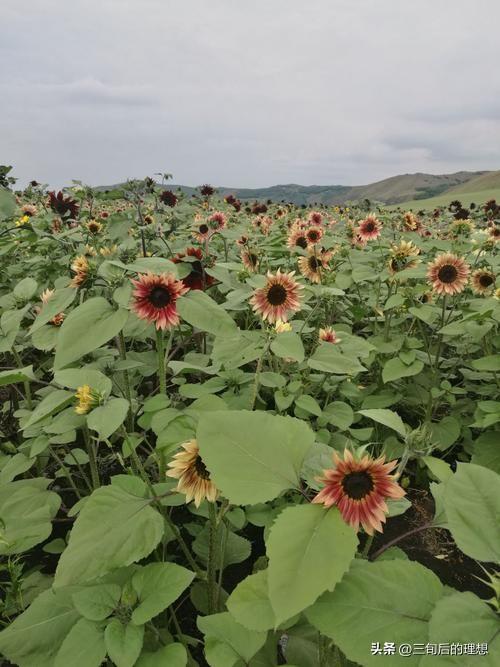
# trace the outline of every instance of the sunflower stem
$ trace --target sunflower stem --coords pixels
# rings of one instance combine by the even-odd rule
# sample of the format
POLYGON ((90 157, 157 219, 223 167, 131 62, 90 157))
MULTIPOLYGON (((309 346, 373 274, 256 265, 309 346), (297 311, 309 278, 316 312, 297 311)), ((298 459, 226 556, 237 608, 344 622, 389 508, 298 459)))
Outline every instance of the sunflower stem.
POLYGON ((86 424, 83 428, 83 434, 88 456, 91 475, 92 485, 94 490, 100 487, 100 481, 99 474, 97 464, 97 453, 89 431, 86 424))
POLYGON ((374 539, 374 535, 368 535, 362 552, 360 556, 364 559, 368 559, 368 555, 374 539))
POLYGON ((216 585, 216 542, 217 528, 216 507, 216 503, 208 502, 209 518, 209 533, 208 556, 207 574, 208 580, 208 604, 209 614, 213 614, 216 613, 217 602, 216 585))
MULTIPOLYGON (((130 382, 128 371, 127 369, 123 369, 123 374, 125 393, 126 398, 129 403, 129 409, 127 415, 127 426, 129 431, 133 431, 134 423, 132 408, 132 404, 130 382)), ((120 331, 117 337, 118 349, 120 357, 123 361, 126 361, 126 345, 124 336, 123 331, 120 331)))
POLYGON ((166 394, 166 386, 165 363, 165 357, 163 343, 163 333, 161 329, 156 329, 156 345, 158 361, 158 377, 160 390, 160 394, 166 394))

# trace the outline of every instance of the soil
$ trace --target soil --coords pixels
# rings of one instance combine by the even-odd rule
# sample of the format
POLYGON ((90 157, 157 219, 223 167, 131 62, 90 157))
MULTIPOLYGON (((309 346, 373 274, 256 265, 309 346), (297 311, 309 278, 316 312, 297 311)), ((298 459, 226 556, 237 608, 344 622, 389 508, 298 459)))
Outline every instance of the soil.
MULTIPOLYGON (((410 560, 415 560, 433 571, 440 579, 444 583, 460 591, 469 591, 484 599, 492 598, 492 590, 479 580, 486 579, 486 574, 478 563, 461 552, 454 542, 449 532, 445 529, 429 528, 412 534, 401 540, 395 545, 404 551, 410 560)), ((372 557, 380 548, 401 535, 415 528, 422 526, 432 520, 434 513, 434 502, 431 494, 423 489, 415 489, 409 488, 407 492, 407 498, 413 505, 402 515, 388 519, 383 533, 376 536, 369 553, 372 557)), ((483 567, 489 570, 488 564, 482 563, 483 567)), ((490 569, 495 570, 493 564, 490 569)))

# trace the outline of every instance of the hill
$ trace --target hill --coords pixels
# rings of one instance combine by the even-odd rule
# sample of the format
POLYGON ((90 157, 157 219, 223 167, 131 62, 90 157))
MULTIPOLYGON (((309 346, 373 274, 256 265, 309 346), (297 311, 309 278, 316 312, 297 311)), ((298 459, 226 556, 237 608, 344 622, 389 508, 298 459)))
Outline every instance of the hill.
MULTIPOLYGON (((305 186, 297 184, 286 184, 260 188, 231 188, 222 186, 216 187, 220 197, 232 194, 244 202, 259 200, 263 201, 270 200, 276 202, 289 202, 299 205, 313 205, 317 204, 338 205, 367 199, 389 205, 413 203, 417 206, 419 201, 425 201, 449 192, 468 192, 487 188, 489 183, 500 184, 500 172, 474 171, 476 172, 461 171, 451 174, 434 175, 425 173, 405 174, 391 177, 371 184, 354 186, 338 185, 319 185, 305 186), (480 183, 474 190, 468 188, 469 183, 480 183)), ((163 187, 174 190, 179 189, 189 196, 196 193, 197 189, 193 187, 168 183, 163 187)), ((111 190, 123 187, 124 184, 95 188, 100 191, 111 190)))

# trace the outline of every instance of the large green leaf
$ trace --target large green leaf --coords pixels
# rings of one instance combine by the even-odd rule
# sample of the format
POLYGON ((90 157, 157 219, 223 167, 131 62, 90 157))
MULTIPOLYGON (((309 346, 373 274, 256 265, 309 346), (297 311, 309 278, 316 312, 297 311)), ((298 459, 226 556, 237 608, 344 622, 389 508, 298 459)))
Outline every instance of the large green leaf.
POLYGON ((229 597, 226 603, 228 610, 237 622, 251 630, 266 631, 272 628, 276 625, 276 619, 269 599, 268 590, 268 570, 261 570, 254 574, 249 575, 238 584, 229 597))
POLYGON ((182 644, 174 643, 163 647, 154 652, 143 652, 136 663, 134 667, 186 667, 187 663, 187 655, 186 650, 182 644))
POLYGON ((133 576, 132 585, 138 596, 138 605, 132 613, 131 622, 137 625, 142 625, 160 613, 176 600, 192 581, 194 577, 194 573, 174 563, 152 563, 137 571, 133 576))
POLYGON ((96 407, 88 414, 87 419, 88 427, 98 433, 99 439, 103 440, 110 437, 122 424, 126 417, 129 409, 129 402, 123 398, 112 397, 102 406, 96 407))
MULTIPOLYGON (((350 569, 332 593, 326 593, 309 609, 305 612, 308 619, 319 631, 332 639, 349 659, 363 666, 380 665, 380 656, 371 654, 371 644, 378 641, 382 646, 388 641, 398 644, 428 643, 428 622, 435 604, 443 595, 444 589, 436 575, 418 563, 404 560, 393 560, 373 563, 356 559, 350 569)), ((390 656, 390 664, 395 667, 418 666, 421 656, 402 657, 396 653, 390 656)))
POLYGON ((324 343, 319 345, 315 352, 309 359, 307 363, 313 369, 334 374, 347 375, 356 375, 361 372, 368 370, 359 363, 358 357, 345 355, 339 350, 337 346, 330 343, 324 343))
POLYGON ((48 416, 53 414, 61 410, 74 400, 74 393, 63 390, 54 390, 43 398, 41 402, 36 407, 25 424, 23 428, 26 429, 48 416))
POLYGON ((482 433, 476 440, 475 439, 473 454, 471 461, 474 464, 480 465, 490 469, 499 474, 500 474, 500 447, 498 443, 500 442, 500 431, 482 433))
POLYGON ((103 629, 96 623, 83 618, 78 621, 71 629, 67 636, 64 640, 59 650, 54 663, 54 667, 68 667, 68 665, 78 665, 78 667, 100 667, 106 655, 106 648, 104 642, 104 636, 103 629))
POLYGON ((424 366, 423 362, 419 360, 416 360, 409 365, 402 362, 399 358, 396 357, 388 360, 385 364, 382 373, 382 378, 384 383, 396 380, 405 377, 413 376, 418 374, 423 370, 424 366))
POLYGON ((14 195, 11 191, 4 187, 0 186, 0 220, 12 217, 14 214, 16 206, 16 200, 14 195))
POLYGON ((182 319, 197 328, 208 332, 218 336, 230 336, 235 334, 237 330, 236 324, 232 317, 219 305, 210 297, 201 290, 194 290, 179 298, 177 302, 177 309, 182 319))
POLYGON ((30 336, 57 315, 65 310, 73 301, 77 293, 77 290, 73 288, 68 287, 62 289, 56 290, 47 303, 43 305, 29 331, 30 336))
POLYGON ((479 664, 483 667, 497 667, 500 663, 500 619, 486 603, 470 592, 454 592, 440 599, 432 612, 429 624, 429 642, 436 644, 456 644, 460 645, 469 644, 476 646, 483 643, 487 645, 488 649, 487 655, 426 656, 422 661, 422 667, 466 667, 479 664))
POLYGON ((484 467, 472 464, 459 463, 455 475, 446 482, 444 497, 444 505, 450 531, 459 548, 467 555, 480 561, 500 563, 500 475, 484 467))
POLYGON ((110 394, 112 386, 112 380, 95 368, 83 367, 85 368, 71 368, 54 372, 54 381, 64 387, 75 389, 83 385, 87 385, 106 396, 110 394))
POLYGON ((359 410, 358 413, 366 417, 384 425, 399 433, 403 437, 406 435, 407 431, 406 427, 400 416, 395 412, 388 409, 366 409, 364 410, 359 410))
POLYGON ((61 501, 60 497, 54 492, 46 490, 46 486, 51 482, 47 479, 41 478, 37 479, 21 480, 3 484, 0 489, 0 555, 11 555, 21 553, 44 541, 52 533, 52 520, 59 508, 61 501))
POLYGON ((271 344, 271 349, 273 353, 282 358, 289 359, 299 362, 303 361, 304 357, 304 347, 300 336, 294 332, 290 331, 288 332, 284 332, 277 335, 271 344))
POLYGON ((244 661, 246 665, 264 644, 266 639, 266 633, 250 630, 241 625, 234 620, 230 613, 226 612, 209 616, 198 617, 197 623, 199 628, 203 633, 207 642, 206 655, 208 661, 211 667, 220 667, 220 663, 215 662, 210 660, 210 652, 219 649, 218 644, 227 645, 223 649, 226 654, 233 654, 235 660, 239 659, 244 661), (208 639, 212 639, 212 644, 208 643, 208 639))
POLYGON ((76 589, 63 589, 56 591, 50 589, 40 594, 33 602, 30 607, 19 616, 4 630, 0 634, 0 652, 9 660, 20 667, 54 667, 54 660, 62 644, 80 617, 72 605, 71 595, 76 589))
POLYGON ((117 667, 133 667, 138 659, 142 649, 144 634, 144 626, 138 626, 130 624, 124 625, 119 619, 113 618, 108 624, 105 630, 105 644, 108 655, 117 667))
POLYGON ((24 308, 19 310, 10 310, 3 312, 0 318, 0 352, 6 352, 10 351, 14 343, 20 328, 21 322, 29 305, 24 308))
POLYGON ((63 368, 78 359, 102 346, 121 331, 128 317, 128 311, 124 309, 115 310, 109 302, 102 297, 95 297, 86 301, 71 312, 64 321, 60 329, 57 342, 54 366, 56 370, 63 368))
POLYGON ((197 438, 202 458, 209 471, 214 482, 223 494, 234 504, 252 504, 272 500, 285 490, 298 487, 300 470, 305 456, 313 443, 314 435, 306 423, 290 417, 275 416, 264 412, 243 411, 215 411, 202 414, 197 428, 197 438))
POLYGON ((76 609, 87 619, 93 621, 101 621, 108 617, 118 605, 121 593, 120 585, 114 584, 101 584, 94 586, 88 586, 73 595, 73 603, 76 609))
POLYGON ((268 584, 270 601, 275 614, 277 625, 311 605, 324 591, 333 589, 345 573, 354 557, 358 541, 355 531, 344 522, 337 508, 326 510, 322 505, 308 504, 289 507, 279 514, 272 527, 267 542, 267 552, 269 559, 268 584))
POLYGON ((18 369, 5 370, 0 372, 0 386, 22 382, 26 380, 31 380, 35 379, 33 373, 33 369, 32 365, 26 367, 18 369))
POLYGON ((155 548, 163 534, 163 519, 157 511, 150 507, 148 500, 133 495, 114 485, 98 488, 88 499, 80 512, 71 532, 68 546, 61 556, 56 571, 54 585, 59 587, 72 583, 89 581, 120 567, 128 565, 145 557, 155 548))

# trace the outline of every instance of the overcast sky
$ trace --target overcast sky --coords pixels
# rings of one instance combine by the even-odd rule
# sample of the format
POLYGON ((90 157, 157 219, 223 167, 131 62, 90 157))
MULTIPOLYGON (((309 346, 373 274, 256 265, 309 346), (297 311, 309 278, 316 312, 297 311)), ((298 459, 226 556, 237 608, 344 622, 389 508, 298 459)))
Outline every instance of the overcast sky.
POLYGON ((400 173, 426 171, 433 173, 500 168, 500 1, 494 0, 137 0, 0 0, 0 164, 13 164, 21 185, 33 178, 59 187, 77 178, 91 185, 109 184, 162 171, 172 172, 176 183, 252 187, 294 182, 304 184, 362 184, 400 173))

